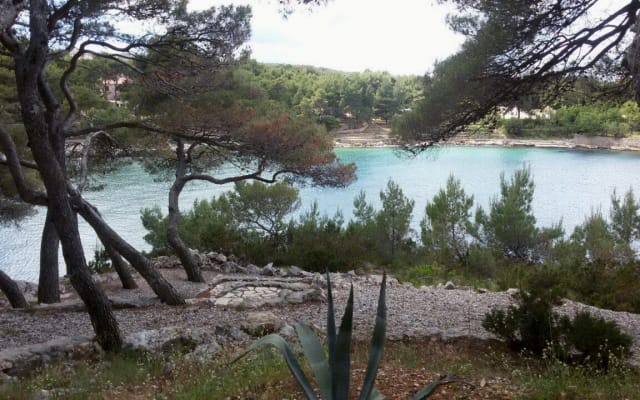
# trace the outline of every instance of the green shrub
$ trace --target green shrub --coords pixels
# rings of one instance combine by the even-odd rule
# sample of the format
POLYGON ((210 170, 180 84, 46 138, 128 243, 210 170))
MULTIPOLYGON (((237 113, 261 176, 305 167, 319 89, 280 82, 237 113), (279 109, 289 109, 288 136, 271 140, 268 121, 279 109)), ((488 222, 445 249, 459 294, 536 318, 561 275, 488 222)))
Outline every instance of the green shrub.
POLYGON ((566 350, 574 351, 578 354, 579 360, 594 366, 599 369, 607 370, 611 364, 617 360, 621 360, 629 355, 632 342, 632 338, 628 335, 622 333, 617 325, 613 322, 591 315, 588 311, 579 312, 571 321, 568 317, 564 317, 561 322, 565 342, 570 348, 566 350))
POLYGON ((524 122, 520 119, 511 118, 509 119, 503 120, 502 125, 504 128, 507 135, 510 136, 517 137, 522 136, 524 127, 524 122))
POLYGON ((526 350, 537 356, 541 356, 550 349, 554 350, 558 342, 558 316, 552 312, 552 304, 544 299, 521 291, 519 295, 519 306, 510 306, 507 311, 495 309, 485 315, 482 324, 483 328, 502 338, 515 350, 526 350))
POLYGON ((87 265, 89 269, 92 273, 99 274, 107 273, 112 271, 113 269, 109 256, 104 248, 99 248, 94 251, 94 260, 88 262, 87 265))
POLYGON ((598 369, 607 370, 613 360, 621 360, 628 355, 632 339, 621 331, 616 324, 585 312, 578 313, 574 318, 560 317, 553 310, 553 305, 558 302, 561 294, 560 285, 555 282, 556 271, 548 270, 532 275, 529 292, 523 290, 519 293, 517 306, 510 306, 507 310, 495 309, 486 314, 481 326, 504 340, 515 350, 525 350, 537 356, 550 355, 556 358, 588 364, 598 369))
POLYGON ((445 268, 436 263, 437 264, 424 264, 403 268, 399 270, 395 273, 395 277, 402 282, 408 282, 412 284, 416 287, 419 287, 423 285, 432 285, 444 279, 447 275, 445 268))

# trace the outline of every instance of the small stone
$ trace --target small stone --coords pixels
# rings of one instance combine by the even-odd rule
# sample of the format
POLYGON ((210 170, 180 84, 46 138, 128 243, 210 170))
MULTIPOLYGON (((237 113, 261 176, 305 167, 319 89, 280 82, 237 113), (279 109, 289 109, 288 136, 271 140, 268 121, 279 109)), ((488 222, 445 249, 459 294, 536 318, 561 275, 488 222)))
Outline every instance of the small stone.
POLYGON ((284 323, 272 312, 266 311, 262 311, 258 312, 251 312, 247 314, 245 321, 241 324, 241 328, 250 335, 255 336, 262 336, 279 331, 283 327, 284 323))
POLYGON ((273 263, 270 263, 268 264, 262 268, 261 273, 261 275, 270 276, 274 276, 277 274, 277 270, 273 267, 273 263))
POLYGON ((257 275, 261 273, 261 269, 257 266, 253 264, 248 264, 245 268, 245 273, 253 275, 257 275))
POLYGON ((216 254, 215 259, 217 262, 222 264, 227 262, 228 261, 227 257, 223 254, 216 254))
POLYGON ((33 400, 44 400, 52 398, 53 394, 49 391, 44 389, 42 389, 36 392, 35 392, 31 398, 33 400))
POLYGON ((231 274, 236 273, 241 269, 239 265, 234 262, 228 261, 224 263, 222 267, 222 271, 226 274, 231 274))
POLYGON ((304 276, 305 271, 300 268, 296 266, 291 266, 287 271, 285 275, 285 276, 292 277, 299 277, 304 276))
POLYGON ((284 324, 284 326, 280 329, 278 333, 283 337, 286 338, 293 337, 295 334, 295 328, 288 324, 284 324))

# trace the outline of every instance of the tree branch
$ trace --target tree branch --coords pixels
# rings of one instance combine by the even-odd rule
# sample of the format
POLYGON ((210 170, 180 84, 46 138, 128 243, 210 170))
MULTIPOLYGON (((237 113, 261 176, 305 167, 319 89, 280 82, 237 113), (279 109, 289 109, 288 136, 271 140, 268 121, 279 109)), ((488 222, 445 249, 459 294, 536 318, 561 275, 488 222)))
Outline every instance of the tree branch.
POLYGON ((86 185, 88 176, 88 165, 89 153, 92 142, 95 137, 102 135, 104 136, 114 143, 118 143, 115 139, 105 131, 96 131, 98 132, 93 132, 86 137, 82 145, 83 147, 81 160, 80 181, 77 185, 77 192, 81 194, 86 185))
MULTIPOLYGON (((4 152, 6 161, 4 162, 8 167, 19 194, 22 200, 30 204, 39 205, 47 205, 47 196, 43 193, 32 189, 27 183, 21 167, 21 163, 16 150, 15 144, 9 133, 4 128, 0 127, 0 145, 4 152)), ((34 169, 38 169, 36 165, 34 169)))

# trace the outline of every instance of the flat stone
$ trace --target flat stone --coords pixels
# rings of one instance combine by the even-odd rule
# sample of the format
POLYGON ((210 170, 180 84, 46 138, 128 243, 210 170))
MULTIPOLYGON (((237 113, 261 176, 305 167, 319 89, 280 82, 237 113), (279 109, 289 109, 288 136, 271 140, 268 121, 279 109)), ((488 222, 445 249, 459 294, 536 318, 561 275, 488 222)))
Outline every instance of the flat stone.
POLYGON ((258 312, 252 312, 248 313, 245 320, 241 325, 242 330, 243 330, 250 335, 258 337, 279 331, 285 324, 272 312, 268 311, 260 311, 258 312))
POLYGON ((514 297, 515 297, 519 294, 520 290, 516 288, 510 288, 506 290, 506 292, 509 296, 514 297))
POLYGON ((286 271, 284 275, 284 276, 291 277, 300 277, 304 276, 305 272, 305 271, 300 268, 296 266, 290 266, 286 271))
POLYGON ((260 275, 270 276, 274 276, 276 275, 278 271, 273 267, 273 263, 269 263, 263 267, 260 272, 262 274, 260 275))

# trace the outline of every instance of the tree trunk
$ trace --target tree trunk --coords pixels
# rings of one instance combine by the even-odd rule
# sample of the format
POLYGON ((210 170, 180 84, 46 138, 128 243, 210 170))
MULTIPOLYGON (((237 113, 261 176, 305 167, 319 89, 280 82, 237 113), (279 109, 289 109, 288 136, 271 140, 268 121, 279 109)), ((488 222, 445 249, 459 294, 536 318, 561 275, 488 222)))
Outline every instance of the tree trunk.
POLYGON ((186 163, 184 145, 182 139, 177 139, 176 153, 177 157, 176 178, 170 190, 169 196, 168 217, 167 238, 169 243, 176 253, 182 264, 186 272, 188 280, 192 282, 205 282, 197 262, 191 251, 181 238, 179 232, 180 221, 179 198, 181 192, 186 182, 184 179, 186 170, 186 163))
POLYGON ((44 74, 47 59, 49 35, 48 26, 49 4, 44 0, 33 0, 28 3, 30 21, 29 30, 30 34, 28 50, 14 53, 17 89, 23 122, 33 157, 47 192, 47 206, 62 246, 63 253, 72 285, 86 306, 99 343, 106 351, 117 351, 123 346, 120 330, 112 311, 110 301, 92 279, 85 259, 75 214, 71 207, 66 177, 63 166, 58 159, 59 149, 65 143, 61 125, 60 107, 53 97, 44 74))
POLYGON ((28 304, 23 294, 20 290, 18 286, 7 274, 0 270, 0 289, 5 295, 8 299, 10 303, 13 308, 26 308, 28 304))
POLYGON ((105 250, 110 258, 113 266, 117 273, 124 289, 134 289, 139 288, 133 277, 130 268, 128 264, 117 251, 110 246, 103 243, 105 250))
POLYGON ((96 333, 98 342, 106 351, 118 351, 122 345, 122 340, 120 330, 111 308, 111 303, 100 287, 95 284, 88 269, 79 234, 76 215, 72 209, 69 201, 66 178, 60 169, 46 140, 34 135, 34 137, 30 137, 31 146, 34 157, 39 166, 40 173, 47 190, 50 213, 62 245, 63 254, 68 270, 70 282, 86 306, 96 333))
POLYGON ((74 205, 77 209, 78 213, 89 223, 104 245, 112 248, 128 261, 142 276, 162 301, 170 305, 180 305, 185 304, 184 299, 175 289, 157 270, 148 259, 141 254, 127 242, 123 239, 103 220, 94 207, 78 195, 73 198, 74 205))
POLYGON ((38 303, 46 303, 48 304, 60 302, 59 277, 59 264, 58 260, 59 248, 59 239, 49 210, 47 210, 47 214, 43 230, 40 251, 40 268, 37 297, 38 295, 38 303))
POLYGON ((120 330, 111 308, 111 303, 100 287, 95 284, 88 269, 79 234, 76 216, 71 207, 67 190, 66 178, 60 169, 46 140, 35 135, 30 137, 31 147, 47 191, 50 212, 62 245, 63 255, 69 272, 70 282, 86 306, 97 336, 98 343, 107 351, 118 351, 122 345, 122 340, 120 330))
POLYGON ((205 282, 200 270, 199 266, 194 256, 191 251, 181 238, 179 232, 180 215, 179 206, 179 196, 184 186, 184 180, 177 178, 170 190, 169 199, 169 207, 167 233, 167 238, 169 243, 176 253, 182 264, 187 274, 187 279, 192 282, 205 282))

